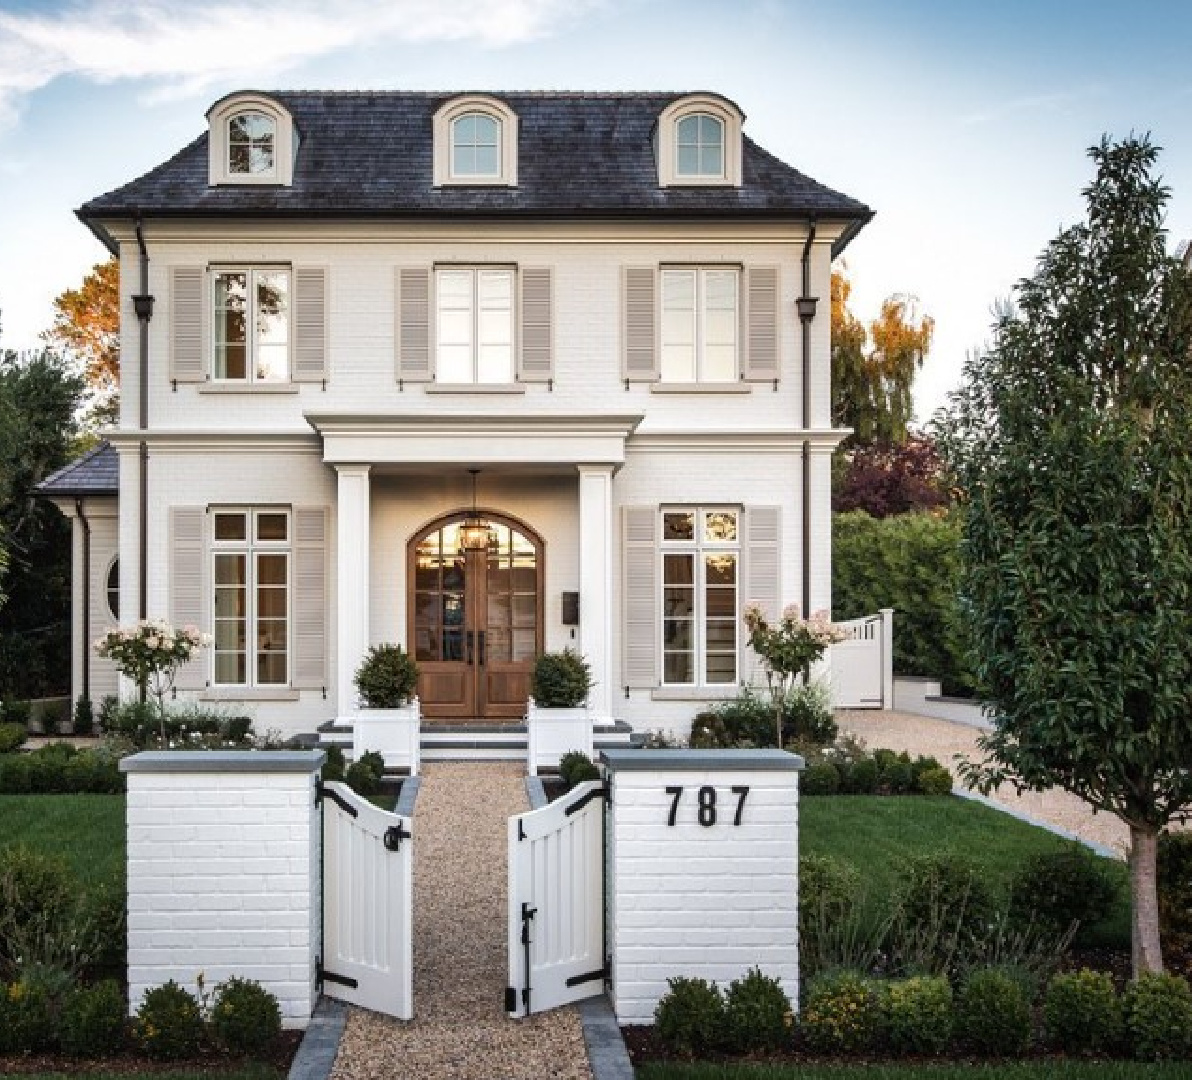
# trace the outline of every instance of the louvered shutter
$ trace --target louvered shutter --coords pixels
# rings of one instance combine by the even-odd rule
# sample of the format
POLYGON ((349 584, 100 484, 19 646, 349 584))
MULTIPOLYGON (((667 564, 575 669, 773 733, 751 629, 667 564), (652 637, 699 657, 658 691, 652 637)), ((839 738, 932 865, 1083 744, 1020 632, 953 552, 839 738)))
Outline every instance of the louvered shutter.
POLYGON ((293 356, 292 379, 297 382, 308 381, 319 382, 327 378, 328 330, 328 270, 322 267, 295 267, 293 273, 293 356))
MULTIPOLYGON (((206 548, 205 541, 206 513, 203 507, 174 506, 170 510, 170 532, 169 615, 171 623, 177 628, 192 626, 204 631, 210 631, 206 618, 206 548)), ((188 690, 203 689, 207 684, 211 648, 198 650, 196 657, 181 667, 175 681, 176 688, 188 690)))
POLYGON ((746 352, 745 375, 746 379, 767 380, 777 379, 780 374, 778 338, 778 270, 774 267, 751 267, 746 270, 746 352))
MULTIPOLYGON (((743 605, 755 603, 760 605, 767 619, 773 622, 780 613, 781 581, 781 515, 779 507, 755 506, 745 508, 745 556, 743 605)), ((747 681, 755 683, 760 680, 760 669, 756 655, 748 648, 743 631, 741 654, 741 672, 747 681)))
POLYGON ((406 380, 427 381, 432 375, 430 318, 431 288, 431 270, 427 268, 399 268, 396 273, 396 323, 397 378, 406 380))
POLYGON ((623 588, 622 605, 624 625, 622 674, 625 685, 630 688, 652 688, 658 685, 658 672, 659 604, 657 534, 658 530, 658 508, 650 507, 626 507, 623 511, 623 588))
POLYGON ((204 317, 205 270, 200 267, 173 267, 170 273, 170 378, 177 382, 203 382, 206 377, 204 341, 206 321, 204 317))
POLYGON ((638 268, 626 267, 623 272, 623 377, 629 380, 656 380, 659 374, 657 332, 657 273, 655 268, 638 268))
POLYGON ((325 507, 299 508, 294 509, 293 550, 293 593, 292 597, 293 639, 292 686, 298 689, 320 689, 326 686, 327 628, 327 547, 328 513, 325 507))
POLYGON ((543 381, 553 377, 553 290, 552 273, 549 268, 528 268, 522 270, 520 276, 520 302, 521 346, 519 359, 518 378, 523 381, 543 381))

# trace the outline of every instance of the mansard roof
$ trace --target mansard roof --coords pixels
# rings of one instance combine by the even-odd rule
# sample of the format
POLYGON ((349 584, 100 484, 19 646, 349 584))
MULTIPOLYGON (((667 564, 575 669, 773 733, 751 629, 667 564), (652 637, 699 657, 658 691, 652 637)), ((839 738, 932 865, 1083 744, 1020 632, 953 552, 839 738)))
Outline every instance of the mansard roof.
POLYGON ((438 109, 458 94, 390 92, 280 92, 269 95, 290 111, 299 136, 292 185, 209 185, 208 136, 206 132, 169 160, 129 184, 87 202, 77 213, 94 228, 100 220, 130 216, 385 217, 440 215, 452 217, 809 217, 853 223, 836 246, 841 247, 872 214, 865 205, 812 179, 744 137, 741 186, 659 186, 654 127, 664 108, 688 95, 675 93, 516 93, 494 95, 517 113, 519 124, 517 186, 433 186, 432 118, 438 109))

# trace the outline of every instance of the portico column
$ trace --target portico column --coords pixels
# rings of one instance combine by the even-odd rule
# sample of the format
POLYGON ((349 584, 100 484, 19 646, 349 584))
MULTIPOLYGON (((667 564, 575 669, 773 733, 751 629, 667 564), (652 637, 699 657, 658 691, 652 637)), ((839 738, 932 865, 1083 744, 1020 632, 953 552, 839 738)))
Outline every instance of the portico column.
POLYGON ((369 644, 370 536, 370 467, 366 465, 337 465, 338 482, 337 511, 337 714, 344 717, 354 710, 356 695, 354 676, 369 644))
POLYGON ((579 486, 580 626, 581 648, 590 666, 594 683, 589 696, 589 715, 594 720, 609 720, 612 716, 612 505, 611 494, 613 467, 581 465, 579 486))

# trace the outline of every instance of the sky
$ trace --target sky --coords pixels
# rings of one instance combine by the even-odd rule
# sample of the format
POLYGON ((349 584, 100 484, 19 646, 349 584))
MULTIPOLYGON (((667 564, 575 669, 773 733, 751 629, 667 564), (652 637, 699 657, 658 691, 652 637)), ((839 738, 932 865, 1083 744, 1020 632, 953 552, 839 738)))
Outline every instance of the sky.
POLYGON ((0 346, 31 349, 52 320, 52 300, 106 254, 72 212, 89 198, 124 184, 169 157, 206 129, 204 115, 213 100, 234 89, 585 90, 714 90, 738 102, 753 140, 809 175, 870 205, 877 215, 844 254, 857 316, 871 319, 889 294, 910 294, 936 322, 935 343, 915 386, 917 419, 926 420, 958 383, 966 353, 987 343, 992 307, 1010 294, 1060 228, 1079 220, 1091 166, 1085 151, 1103 136, 1148 132, 1163 149, 1159 168, 1172 193, 1167 216, 1172 245, 1192 235, 1192 5, 1185 0, 1000 0, 856 0, 843 4, 790 0, 382 0, 0 0, 0 346))

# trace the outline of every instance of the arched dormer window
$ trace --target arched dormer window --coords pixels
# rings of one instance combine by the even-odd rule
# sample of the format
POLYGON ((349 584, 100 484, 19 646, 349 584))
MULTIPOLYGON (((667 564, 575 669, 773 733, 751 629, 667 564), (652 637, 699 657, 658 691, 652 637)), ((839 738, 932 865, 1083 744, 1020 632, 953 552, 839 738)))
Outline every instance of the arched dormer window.
POLYGON ((297 136, 290 112, 273 98, 255 92, 239 92, 220 99, 209 111, 209 182, 213 185, 248 184, 291 185, 297 136))
POLYGON ((483 95, 467 95, 447 102, 436 112, 433 121, 434 152, 433 167, 435 186, 460 185, 517 186, 518 117, 503 101, 483 95))
POLYGON ((744 117, 735 104, 720 96, 700 94, 678 99, 666 108, 659 117, 656 140, 660 186, 741 186, 741 130, 744 117))

